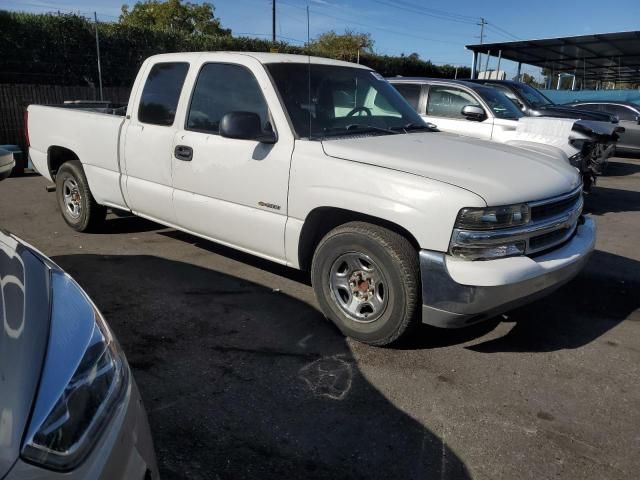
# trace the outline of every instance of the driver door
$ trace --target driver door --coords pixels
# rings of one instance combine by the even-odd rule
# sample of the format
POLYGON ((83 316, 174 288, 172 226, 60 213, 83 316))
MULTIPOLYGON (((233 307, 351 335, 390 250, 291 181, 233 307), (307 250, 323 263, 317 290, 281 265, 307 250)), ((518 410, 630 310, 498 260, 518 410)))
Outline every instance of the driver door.
POLYGON ((284 234, 287 215, 287 196, 290 161, 293 149, 293 137, 286 128, 277 129, 269 110, 265 93, 275 97, 275 92, 266 90, 262 85, 271 85, 263 69, 259 72, 241 64, 231 63, 205 63, 200 69, 182 127, 174 136, 173 161, 174 210, 178 225, 192 232, 230 246, 281 262, 284 258, 284 234), (219 122, 225 114, 234 111, 258 113, 265 129, 271 128, 280 134, 276 144, 261 143, 257 141, 226 138, 219 134, 219 122), (256 78, 254 72, 263 74, 264 78, 256 78))

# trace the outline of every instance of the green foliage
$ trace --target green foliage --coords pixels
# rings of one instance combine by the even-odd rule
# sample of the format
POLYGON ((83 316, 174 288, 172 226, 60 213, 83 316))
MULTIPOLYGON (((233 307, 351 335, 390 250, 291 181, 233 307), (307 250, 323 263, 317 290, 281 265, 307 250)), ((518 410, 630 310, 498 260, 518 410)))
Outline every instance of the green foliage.
MULTIPOLYGON (((537 88, 541 88, 543 85, 535 80, 535 78, 531 75, 525 72, 526 73, 523 73, 520 81, 533 87, 537 88)), ((513 80, 517 80, 516 76, 513 80)))
POLYGON ((309 50, 315 55, 350 61, 354 60, 358 57, 358 53, 373 53, 373 41, 369 33, 360 33, 347 30, 342 34, 338 34, 334 31, 326 32, 320 35, 309 44, 309 50))
MULTIPOLYGON (((3 39, 0 43, 0 56, 3 66, 0 70, 0 83, 8 83, 74 85, 97 85, 98 79, 95 43, 95 25, 86 18, 74 15, 41 15, 0 11, 0 29, 3 39)), ((100 40, 103 81, 105 86, 131 86, 139 67, 147 56, 162 53, 188 51, 254 51, 269 52, 273 46, 270 40, 224 35, 189 34, 182 32, 138 27, 120 23, 98 23, 100 40)), ((437 66, 411 55, 407 57, 390 57, 361 52, 360 61, 386 76, 424 76, 453 78, 455 69, 451 66, 437 66)), ((278 42, 275 46, 280 53, 307 53, 306 49, 278 42)), ((461 68, 458 73, 459 78, 469 78, 469 68, 461 68)))
POLYGON ((142 28, 149 28, 173 32, 179 32, 187 34, 231 35, 231 30, 222 28, 219 19, 214 16, 214 6, 209 3, 196 4, 179 0, 146 0, 137 2, 130 11, 128 5, 123 5, 121 10, 120 23, 128 26, 142 28))
MULTIPOLYGON (((360 63, 368 66, 386 77, 399 76, 445 78, 455 78, 456 67, 451 65, 442 65, 438 66, 428 61, 421 60, 412 55, 396 57, 392 56, 370 55, 365 55, 360 57, 360 63)), ((458 67, 457 78, 461 79, 466 78, 470 78, 470 69, 466 67, 458 67)))

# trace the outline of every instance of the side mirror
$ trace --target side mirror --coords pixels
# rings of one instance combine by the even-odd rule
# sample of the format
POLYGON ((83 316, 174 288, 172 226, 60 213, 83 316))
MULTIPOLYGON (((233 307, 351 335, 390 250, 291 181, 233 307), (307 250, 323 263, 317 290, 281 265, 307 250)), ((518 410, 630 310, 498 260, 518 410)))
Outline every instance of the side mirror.
POLYGON ((219 132, 222 137, 249 140, 255 140, 264 143, 276 143, 277 137, 273 131, 263 131, 260 116, 253 112, 234 111, 225 114, 220 121, 219 132))
POLYGON ((485 111, 481 107, 473 105, 467 105, 462 108, 461 113, 465 117, 469 120, 478 121, 482 121, 487 118, 485 111))
POLYGON ((640 116, 637 116, 636 119, 637 124, 640 125, 640 116))

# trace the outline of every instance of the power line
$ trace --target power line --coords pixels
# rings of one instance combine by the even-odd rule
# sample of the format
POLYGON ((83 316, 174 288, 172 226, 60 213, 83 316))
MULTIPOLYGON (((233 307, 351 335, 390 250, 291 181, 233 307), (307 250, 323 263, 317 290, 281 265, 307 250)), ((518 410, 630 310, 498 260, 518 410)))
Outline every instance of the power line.
POLYGON ((515 40, 520 40, 522 39, 504 29, 492 23, 487 22, 490 28, 498 32, 495 32, 511 38, 515 40))
POLYGON ((476 20, 475 16, 464 15, 460 14, 432 8, 429 8, 422 5, 417 5, 407 1, 397 0, 396 3, 407 4, 415 8, 427 11, 433 12, 433 13, 445 16, 455 17, 472 21, 476 20))
POLYGON ((412 13, 451 22, 467 24, 471 25, 475 23, 475 19, 458 17, 453 14, 447 14, 431 13, 424 9, 415 7, 411 5, 398 4, 394 4, 381 0, 373 0, 374 2, 385 6, 402 10, 412 13))
MULTIPOLYGON (((337 20, 343 21, 349 25, 354 25, 388 32, 394 34, 418 39, 427 41, 455 45, 459 47, 460 43, 424 37, 403 32, 371 24, 360 22, 356 22, 351 19, 336 16, 320 12, 314 10, 310 13, 324 17, 331 18, 337 20)), ((297 8, 303 8, 296 5, 285 2, 281 0, 280 4, 285 4, 297 8)))

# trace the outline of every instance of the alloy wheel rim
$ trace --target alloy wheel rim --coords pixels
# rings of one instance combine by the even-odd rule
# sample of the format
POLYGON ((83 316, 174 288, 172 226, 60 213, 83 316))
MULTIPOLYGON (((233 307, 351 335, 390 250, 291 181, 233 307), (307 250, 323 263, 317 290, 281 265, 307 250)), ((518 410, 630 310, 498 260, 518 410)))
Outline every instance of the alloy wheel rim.
POLYGON ((78 185, 75 179, 67 178, 63 183, 62 189, 64 205, 67 213, 71 218, 76 219, 80 217, 82 210, 82 205, 81 203, 82 199, 78 185))
POLYGON ((330 270, 329 285, 333 299, 339 307, 351 320, 361 323, 370 323, 379 319, 386 309, 388 304, 388 283, 383 271, 368 255, 358 252, 350 252, 340 255, 333 263, 330 270))

